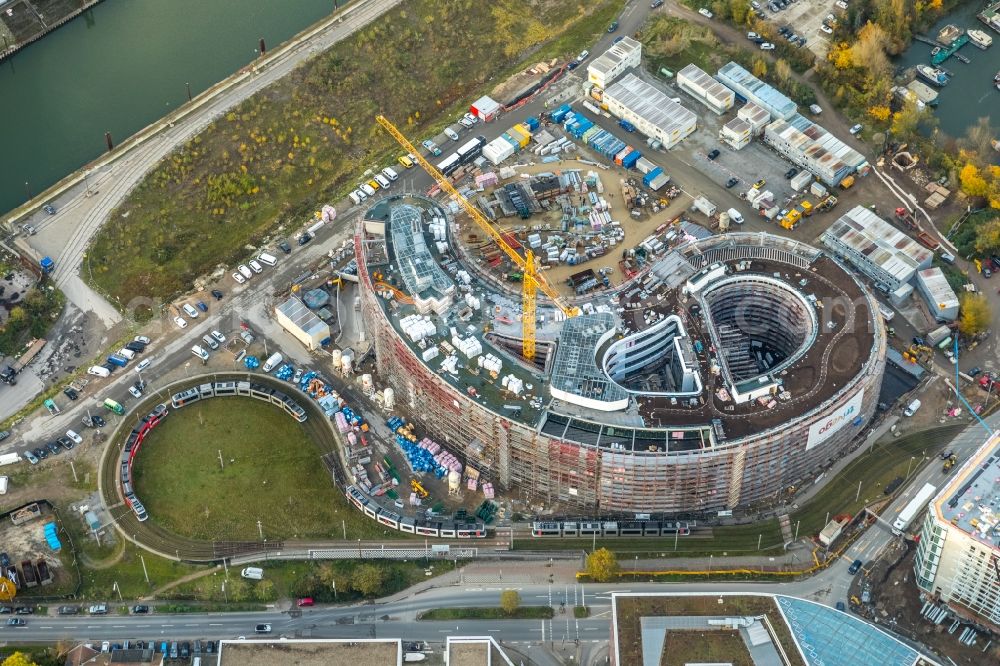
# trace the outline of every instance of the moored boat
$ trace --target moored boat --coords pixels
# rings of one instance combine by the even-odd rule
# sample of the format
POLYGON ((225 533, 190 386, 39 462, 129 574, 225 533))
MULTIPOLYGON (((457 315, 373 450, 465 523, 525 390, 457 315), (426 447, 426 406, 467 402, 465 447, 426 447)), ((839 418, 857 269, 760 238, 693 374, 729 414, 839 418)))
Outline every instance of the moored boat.
POLYGON ((949 80, 948 76, 943 70, 924 64, 918 64, 916 67, 916 75, 920 78, 935 86, 941 87, 947 84, 949 80))
POLYGON ((983 31, 975 29, 971 29, 967 31, 970 41, 980 49, 985 49, 992 45, 993 39, 990 35, 983 31))

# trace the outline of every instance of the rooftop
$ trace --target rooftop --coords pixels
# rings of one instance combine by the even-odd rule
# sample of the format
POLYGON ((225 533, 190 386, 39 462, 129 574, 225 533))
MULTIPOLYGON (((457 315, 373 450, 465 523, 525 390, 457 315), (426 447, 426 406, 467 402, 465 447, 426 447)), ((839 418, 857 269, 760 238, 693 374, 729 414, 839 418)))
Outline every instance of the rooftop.
POLYGON ((612 617, 617 663, 650 666, 681 664, 693 661, 764 665, 789 664, 796 666, 938 666, 935 662, 888 633, 859 618, 818 603, 784 595, 723 593, 703 594, 665 593, 616 593, 612 594, 612 617))
POLYGON ((954 475, 933 502, 941 519, 952 524, 976 540, 1000 552, 1000 432, 996 432, 954 475))
POLYGON ((634 74, 630 73, 607 87, 605 94, 631 110, 635 114, 661 130, 668 135, 689 125, 697 120, 694 113, 672 100, 664 91, 644 81, 634 74))
POLYGON ((389 666, 402 663, 403 655, 402 645, 400 639, 358 639, 252 640, 222 640, 219 649, 219 666, 389 666))
POLYGON ((937 267, 933 267, 928 269, 923 270, 918 273, 918 279, 923 283, 924 287, 941 309, 959 306, 958 298, 948 282, 946 277, 941 269, 937 267))
POLYGON ((867 262, 876 266, 899 282, 904 283, 910 280, 920 266, 928 264, 932 260, 933 253, 865 207, 857 206, 842 215, 822 236, 823 241, 828 244, 832 243, 841 245, 864 257, 867 262))
POLYGON ((734 62, 730 62, 719 69, 718 75, 723 83, 731 87, 736 87, 736 92, 747 98, 747 92, 755 99, 751 99, 771 113, 781 118, 788 118, 796 113, 797 105, 790 99, 782 93, 759 79, 739 64, 734 62))
POLYGON ((310 335, 329 335, 329 326, 324 322, 314 313, 299 299, 293 296, 288 299, 284 302, 278 305, 276 309, 289 319, 300 329, 310 335))
POLYGON ((593 71, 602 74, 606 74, 616 68, 621 63, 632 58, 637 51, 641 54, 641 43, 629 36, 625 36, 618 43, 614 44, 601 55, 593 60, 588 66, 588 72, 593 71))
POLYGON ((866 158, 827 130, 801 114, 796 114, 785 120, 777 119, 768 127, 769 131, 781 137, 804 156, 831 171, 837 171, 845 166, 856 170, 866 163, 866 158))

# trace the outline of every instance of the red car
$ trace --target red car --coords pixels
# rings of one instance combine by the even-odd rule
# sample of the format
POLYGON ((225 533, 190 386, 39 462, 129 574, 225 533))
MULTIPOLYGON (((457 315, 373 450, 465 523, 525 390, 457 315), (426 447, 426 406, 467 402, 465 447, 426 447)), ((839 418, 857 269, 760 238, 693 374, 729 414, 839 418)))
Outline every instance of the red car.
POLYGON ((298 607, 305 607, 314 606, 314 601, 312 597, 308 597, 298 599, 296 603, 298 607))

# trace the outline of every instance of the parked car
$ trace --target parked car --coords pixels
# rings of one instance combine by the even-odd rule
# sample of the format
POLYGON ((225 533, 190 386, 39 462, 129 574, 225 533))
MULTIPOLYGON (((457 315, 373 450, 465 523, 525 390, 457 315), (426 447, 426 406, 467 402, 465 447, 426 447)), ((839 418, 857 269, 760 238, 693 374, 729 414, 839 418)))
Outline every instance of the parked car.
POLYGON ((221 291, 216 289, 211 291, 211 295, 217 300, 219 300, 223 299, 224 295, 225 294, 221 291))
POLYGON ((67 450, 71 450, 75 447, 75 442, 66 436, 62 436, 57 439, 57 443, 63 448, 67 450))
POLYGON ((753 40, 754 40, 761 36, 757 33, 752 31, 747 33, 747 39, 752 41, 753 40))
POLYGON ((846 612, 846 607, 843 601, 839 601, 837 602, 836 603, 836 610, 843 612, 846 612))
POLYGON ((140 335, 134 337, 133 341, 138 342, 145 345, 149 345, 151 342, 150 338, 140 335))
POLYGON ((302 246, 310 242, 313 238, 311 234, 307 232, 298 237, 298 245, 302 246))
POLYGON ((255 633, 259 634, 263 634, 270 633, 272 629, 271 625, 262 623, 263 624, 255 624, 255 633))
POLYGON ((89 614, 94 615, 106 615, 108 611, 107 604, 103 603, 91 605, 88 610, 89 614))
POLYGON ((657 8, 663 5, 664 4, 664 0, 655 0, 651 3, 650 7, 653 9, 657 8))
POLYGON ((24 451, 25 458, 29 461, 29 463, 33 465, 38 464, 39 458, 31 451, 24 451))
POLYGON ((785 178, 787 179, 791 179, 792 178, 798 174, 798 169, 794 167, 788 170, 785 174, 785 178))
POLYGON ((833 30, 830 26, 826 24, 822 24, 820 27, 821 31, 826 34, 831 35, 833 34, 833 30))
POLYGON ((263 269, 262 265, 256 260, 250 260, 248 263, 250 268, 256 273, 258 274, 262 273, 263 269))
POLYGON ((291 247, 289 243, 285 240, 279 242, 278 247, 286 254, 291 254, 291 247))
POLYGON ((206 303, 204 301, 198 300, 195 304, 198 309, 199 310, 204 313, 208 313, 208 307, 206 303))
POLYGON ((314 602, 313 598, 309 597, 305 597, 297 600, 296 605, 299 607, 304 607, 313 606, 314 602))
POLYGON ((775 49, 775 45, 772 43, 768 42, 764 42, 759 45, 761 50, 769 51, 775 49))
POLYGON ((226 342, 226 337, 222 333, 217 330, 212 330, 211 335, 218 343, 222 344, 226 342))
POLYGON ((179 328, 183 329, 187 327, 187 322, 184 318, 180 316, 174 317, 174 322, 179 328))
POLYGON ((726 185, 725 183, 726 188, 731 188, 738 184, 740 180, 734 177, 732 177, 727 180, 726 185))
POLYGON ((717 149, 712 149, 707 155, 708 159, 713 160, 714 160, 720 155, 720 151, 717 149))
POLYGON ((51 441, 46 444, 46 449, 47 447, 49 453, 53 455, 57 455, 61 452, 62 448, 57 441, 51 441))
POLYGON ((11 435, 10 431, 4 430, 0 432, 0 441, 2 441, 6 439, 11 435))
POLYGON ((253 277, 253 273, 246 265, 240 264, 242 265, 238 265, 237 269, 241 275, 245 278, 249 280, 253 277))
POLYGON ((466 121, 467 120, 473 124, 477 124, 479 122, 479 118, 470 112, 466 112, 463 117, 466 121))
POLYGON ((34 613, 34 607, 28 606, 20 606, 16 608, 15 613, 19 615, 30 615, 34 613))
POLYGON ((83 438, 77 433, 73 430, 66 430, 66 437, 70 440, 77 445, 83 443, 83 438))
POLYGON ((197 309, 188 303, 183 303, 181 306, 182 311, 189 317, 193 319, 198 318, 199 314, 197 309))
POLYGON ((56 208, 50 204, 45 204, 42 208, 45 213, 51 216, 56 214, 56 208))
POLYGON ((150 612, 150 607, 146 605, 137 605, 132 607, 132 613, 137 614, 146 614, 150 612))
POLYGON ((618 28, 619 24, 617 20, 614 20, 609 26, 607 30, 608 33, 612 33, 616 31, 618 28))
POLYGON ((106 426, 106 422, 102 417, 98 415, 94 415, 91 418, 93 425, 98 428, 106 426))
POLYGON ((576 61, 577 63, 581 63, 585 61, 589 56, 590 55, 588 50, 584 50, 577 56, 576 61))
POLYGON ((134 341, 126 343, 124 349, 135 353, 141 353, 146 349, 146 345, 142 343, 134 341))
POLYGON ((32 453, 40 459, 46 459, 48 456, 48 452, 44 448, 40 447, 36 447, 36 448, 32 450, 32 453))
POLYGON ((705 17, 710 19, 714 16, 712 12, 706 8, 703 7, 698 10, 698 13, 705 17))
POLYGON ((982 369, 980 367, 976 366, 969 370, 967 374, 972 377, 974 378, 978 376, 978 375, 982 373, 982 369))
POLYGON ((80 611, 80 606, 75 606, 65 605, 58 608, 58 613, 61 615, 77 615, 80 611))
POLYGON ((837 0, 837 2, 835 2, 835 6, 840 9, 847 10, 848 8, 848 3, 844 0, 837 0))
POLYGON ((857 574, 862 567, 863 563, 860 559, 856 559, 850 566, 848 570, 849 574, 853 575, 857 574))
POLYGON ((142 398, 142 391, 134 386, 130 386, 128 390, 130 394, 136 398, 142 398))
POLYGON ((66 395, 69 399, 73 401, 77 400, 79 396, 77 391, 71 387, 66 387, 63 391, 64 395, 66 395))
POLYGON ((26 626, 26 621, 21 618, 11 618, 7 620, 7 626, 20 627, 26 626))
POLYGON ((863 124, 856 124, 850 128, 849 132, 853 135, 857 135, 861 132, 863 128, 863 124))

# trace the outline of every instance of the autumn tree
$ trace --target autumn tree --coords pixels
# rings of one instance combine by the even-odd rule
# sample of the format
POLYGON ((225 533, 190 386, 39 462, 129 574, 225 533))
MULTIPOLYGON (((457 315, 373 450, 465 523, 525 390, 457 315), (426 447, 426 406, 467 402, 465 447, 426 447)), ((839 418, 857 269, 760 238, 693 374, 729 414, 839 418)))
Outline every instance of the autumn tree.
POLYGON ((591 579, 597 582, 606 582, 614 578, 619 572, 620 568, 615 554, 606 548, 601 548, 589 554, 586 560, 586 572, 591 579))
POLYGON ((855 42, 851 47, 852 62, 867 69, 872 79, 878 80, 886 76, 890 71, 891 65, 885 49, 888 38, 882 27, 869 21, 859 31, 855 42))
POLYGON ((383 592, 387 577, 385 570, 383 568, 370 564, 363 564, 356 569, 352 577, 352 587, 361 594, 366 597, 374 597, 379 595, 383 592))
POLYGON ((787 83, 791 79, 792 71, 790 66, 787 61, 783 59, 778 59, 775 64, 775 75, 779 81, 783 84, 787 83))
POLYGON ((959 331, 964 335, 971 337, 981 333, 989 328, 992 316, 990 305, 986 298, 981 294, 966 293, 961 296, 960 303, 959 331))
POLYGON ((925 131, 934 125, 936 119, 926 108, 922 109, 912 102, 908 100, 900 110, 892 115, 891 131, 895 138, 902 141, 911 141, 918 138, 918 132, 925 131))
POLYGON ((969 196, 978 197, 986 196, 988 192, 989 186, 980 169, 974 164, 970 162, 965 164, 959 172, 959 180, 962 191, 969 196))
POLYGON ((1000 251, 1000 219, 993 219, 981 225, 976 231, 975 250, 981 254, 992 254, 1000 251))
POLYGON ((754 58, 752 66, 752 74, 758 78, 762 78, 766 76, 768 69, 766 61, 759 56, 754 58))
POLYGON ((23 653, 19 652, 15 652, 2 661, 2 666, 38 666, 36 662, 33 661, 23 653))
POLYGON ((504 590, 500 596, 500 607, 508 616, 513 615, 519 607, 521 603, 521 598, 519 594, 516 590, 504 590))

